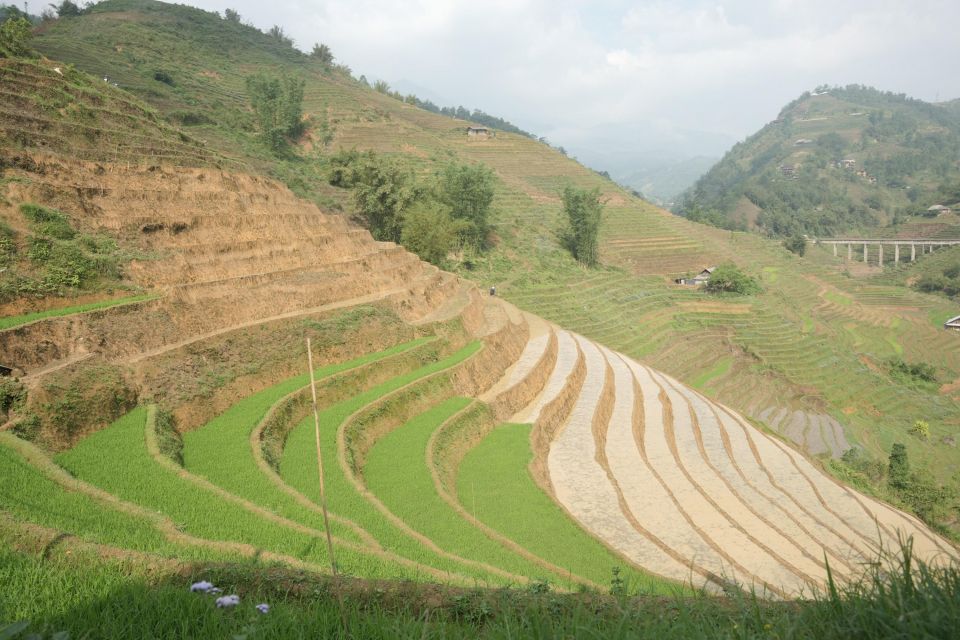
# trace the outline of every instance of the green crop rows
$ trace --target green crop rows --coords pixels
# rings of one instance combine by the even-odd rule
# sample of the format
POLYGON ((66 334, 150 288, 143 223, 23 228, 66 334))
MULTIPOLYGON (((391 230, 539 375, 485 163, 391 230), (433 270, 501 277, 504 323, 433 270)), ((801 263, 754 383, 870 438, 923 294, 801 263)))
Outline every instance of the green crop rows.
POLYGON ((8 329, 51 317, 57 317, 93 311, 128 304, 143 302, 155 299, 160 296, 149 294, 118 298, 58 308, 20 315, 0 318, 0 330, 8 329))
MULTIPOLYGON (((248 544, 257 548, 293 557, 322 566, 328 563, 327 553, 321 538, 288 528, 252 512, 184 478, 162 465, 149 454, 145 434, 147 410, 141 407, 128 414, 109 427, 84 439, 75 448, 57 456, 57 461, 76 476, 95 485, 120 498, 160 512, 170 517, 185 532, 204 539, 248 544)), ((366 576, 396 577, 406 575, 402 568, 345 550, 339 549, 337 561, 346 571, 366 576)))
POLYGON ((676 590, 677 586, 634 569, 575 524, 552 499, 542 492, 528 472, 527 466, 532 458, 530 447, 530 425, 504 424, 495 429, 464 457, 457 478, 457 489, 461 504, 478 519, 540 557, 598 584, 606 584, 611 581, 613 567, 619 567, 628 591, 663 593, 676 590))
MULTIPOLYGON (((371 451, 363 472, 368 486, 393 512, 444 549, 470 559, 489 564, 522 576, 541 577, 549 575, 546 570, 519 556, 486 536, 467 522, 437 493, 426 457, 427 444, 434 431, 446 420, 471 403, 467 398, 453 397, 437 405, 381 438, 371 451), (397 460, 403 460, 406 464, 398 465, 397 460)), ((561 576, 549 576, 553 582, 561 576)))

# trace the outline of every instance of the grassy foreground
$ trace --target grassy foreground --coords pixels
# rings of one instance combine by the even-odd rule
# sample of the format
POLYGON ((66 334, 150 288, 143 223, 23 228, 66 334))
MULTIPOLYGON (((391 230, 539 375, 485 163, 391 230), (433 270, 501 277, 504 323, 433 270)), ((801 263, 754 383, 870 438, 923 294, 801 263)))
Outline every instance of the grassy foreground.
POLYGON ((727 598, 700 596, 649 597, 633 600, 592 593, 561 595, 534 588, 523 590, 459 590, 407 583, 343 583, 345 631, 332 584, 325 579, 277 570, 229 565, 193 565, 159 569, 142 560, 104 560, 82 552, 57 552, 44 559, 1 546, 0 554, 0 638, 67 632, 71 638, 459 638, 953 638, 960 622, 960 570, 934 570, 901 562, 901 571, 888 574, 873 573, 861 583, 806 602, 768 603, 746 596, 727 598), (188 592, 191 581, 206 579, 241 598, 236 608, 216 609, 213 596, 188 592), (270 605, 265 615, 254 608, 259 602, 270 605))

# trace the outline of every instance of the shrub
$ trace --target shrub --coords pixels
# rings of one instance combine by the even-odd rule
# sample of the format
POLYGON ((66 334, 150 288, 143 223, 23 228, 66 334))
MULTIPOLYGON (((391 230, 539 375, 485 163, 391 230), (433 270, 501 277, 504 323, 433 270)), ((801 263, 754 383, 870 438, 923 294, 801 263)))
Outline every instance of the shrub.
POLYGON ((914 422, 913 426, 909 429, 909 433, 925 441, 929 439, 930 431, 929 423, 923 420, 919 419, 914 422))
POLYGON ((760 292, 760 286, 755 279, 741 271, 738 267, 731 263, 727 263, 716 268, 705 285, 705 289, 713 293, 728 293, 740 295, 752 295, 760 292))
POLYGON ((0 381, 0 422, 5 422, 8 418, 11 411, 18 409, 26 398, 26 388, 19 380, 11 378, 2 378, 0 381))
POLYGON ((15 257, 17 252, 16 235, 13 229, 5 222, 0 219, 0 267, 5 267, 10 265, 15 257))
POLYGON ((175 82, 171 75, 167 72, 163 70, 156 70, 153 77, 157 81, 161 82, 170 86, 175 86, 175 82))
POLYGON ((888 361, 888 367, 893 377, 909 381, 936 382, 936 369, 931 365, 927 363, 915 363, 911 364, 906 362, 900 358, 893 358, 888 361))
POLYGON ((20 206, 20 210, 31 223, 34 230, 41 235, 63 240, 73 239, 76 235, 76 231, 72 227, 67 217, 62 213, 56 210, 29 203, 25 203, 20 206))

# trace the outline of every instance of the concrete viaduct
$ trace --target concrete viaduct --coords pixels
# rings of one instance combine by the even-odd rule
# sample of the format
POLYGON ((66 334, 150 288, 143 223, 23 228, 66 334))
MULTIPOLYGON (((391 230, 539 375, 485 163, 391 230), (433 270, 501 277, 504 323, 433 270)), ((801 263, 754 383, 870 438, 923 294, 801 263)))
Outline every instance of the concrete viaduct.
POLYGON ((898 238, 878 239, 850 238, 846 239, 835 238, 837 239, 817 239, 816 244, 833 245, 833 255, 838 257, 838 245, 846 245, 847 253, 847 260, 853 260, 854 249, 856 245, 858 252, 862 244, 863 263, 869 263, 869 246, 873 245, 877 246, 877 264, 882 267, 884 259, 884 246, 893 246, 894 256, 894 263, 899 263, 901 256, 901 248, 909 247, 911 262, 916 260, 919 246, 919 253, 932 253, 935 247, 960 245, 960 239, 902 239, 898 238))

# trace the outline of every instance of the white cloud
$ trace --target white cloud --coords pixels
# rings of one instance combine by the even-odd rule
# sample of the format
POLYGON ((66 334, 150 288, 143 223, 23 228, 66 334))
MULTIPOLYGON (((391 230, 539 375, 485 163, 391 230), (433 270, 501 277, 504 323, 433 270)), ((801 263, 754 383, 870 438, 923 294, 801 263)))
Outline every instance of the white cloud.
MULTIPOLYGON (((382 0, 331 0, 312 2, 195 1, 207 9, 235 8, 262 29, 280 23, 304 50, 321 41, 358 74, 393 81, 405 79, 469 107, 479 107, 572 148, 590 146, 590 132, 599 129, 641 130, 668 141, 684 130, 704 130, 741 139, 775 116, 782 105, 819 83, 865 83, 927 99, 960 97, 960 75, 954 70, 960 55, 960 41, 953 32, 960 19, 960 4, 954 0, 772 0, 763 4, 752 0, 653 2, 566 0, 491 0, 485 3, 432 0, 389 2, 382 0)), ((656 141, 636 139, 632 144, 649 147, 656 141)))

